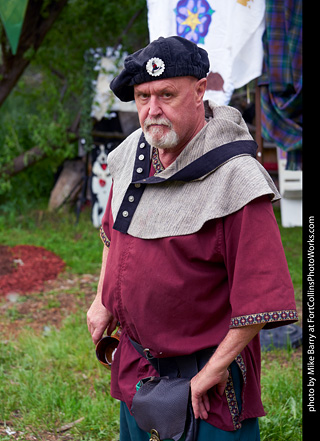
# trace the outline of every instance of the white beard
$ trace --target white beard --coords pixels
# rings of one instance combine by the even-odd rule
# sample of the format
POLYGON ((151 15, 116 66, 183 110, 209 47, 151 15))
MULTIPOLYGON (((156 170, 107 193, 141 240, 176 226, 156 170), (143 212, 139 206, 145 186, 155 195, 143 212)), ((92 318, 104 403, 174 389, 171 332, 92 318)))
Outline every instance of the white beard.
POLYGON ((144 134, 147 141, 151 146, 156 147, 162 149, 169 149, 174 147, 178 144, 179 140, 179 136, 172 127, 172 125, 170 121, 164 118, 158 118, 160 119, 152 118, 147 118, 144 123, 144 134), (164 128, 160 127, 152 127, 151 124, 159 124, 164 126, 164 128), (164 133, 165 127, 170 129, 164 133))

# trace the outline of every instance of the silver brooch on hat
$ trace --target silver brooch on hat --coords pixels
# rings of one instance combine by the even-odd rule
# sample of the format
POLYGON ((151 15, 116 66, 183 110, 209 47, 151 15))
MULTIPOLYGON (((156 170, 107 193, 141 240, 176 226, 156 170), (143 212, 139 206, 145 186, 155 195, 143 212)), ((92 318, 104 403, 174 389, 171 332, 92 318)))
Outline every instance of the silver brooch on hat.
POLYGON ((155 57, 150 59, 149 59, 146 65, 146 69, 148 73, 152 76, 159 76, 164 72, 165 68, 165 64, 163 60, 159 58, 155 57))

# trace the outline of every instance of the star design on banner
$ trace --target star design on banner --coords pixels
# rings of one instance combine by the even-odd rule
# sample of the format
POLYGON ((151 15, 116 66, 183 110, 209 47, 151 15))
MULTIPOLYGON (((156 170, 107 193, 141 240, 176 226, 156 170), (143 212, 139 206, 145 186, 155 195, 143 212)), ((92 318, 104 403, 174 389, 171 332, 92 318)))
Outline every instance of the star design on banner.
POLYGON ((204 39, 208 33, 211 22, 211 17, 214 12, 207 0, 179 0, 174 11, 176 15, 177 35, 178 35, 196 43, 204 44, 204 39))
POLYGON ((192 31, 193 31, 196 29, 197 25, 201 24, 201 21, 199 20, 198 13, 192 13, 191 11, 187 10, 188 14, 188 18, 181 24, 183 25, 187 25, 191 27, 192 31))

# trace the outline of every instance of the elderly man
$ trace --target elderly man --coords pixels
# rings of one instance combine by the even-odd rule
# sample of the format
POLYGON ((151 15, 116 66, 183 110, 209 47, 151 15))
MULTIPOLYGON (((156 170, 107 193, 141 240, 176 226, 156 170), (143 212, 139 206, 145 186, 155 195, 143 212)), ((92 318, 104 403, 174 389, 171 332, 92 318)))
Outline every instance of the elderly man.
MULTIPOLYGON (((271 203, 280 197, 270 177, 255 158, 256 146, 239 112, 233 108, 203 101, 209 64, 206 51, 189 41, 179 37, 161 38, 125 59, 124 69, 110 84, 112 91, 123 101, 135 100, 141 127, 109 155, 109 166, 113 179, 113 186, 101 228, 101 236, 104 244, 102 268, 97 295, 88 312, 88 328, 96 344, 106 331, 109 336, 120 323, 122 331, 119 345, 112 364, 111 381, 111 395, 121 401, 120 422, 120 441, 172 438, 191 440, 260 440, 258 417, 264 415, 260 394, 260 346, 258 334, 262 327, 279 326, 297 321, 293 289, 271 203), (185 426, 184 435, 171 428, 181 416, 174 414, 158 427, 147 428, 148 416, 139 414, 136 396, 140 395, 141 379, 158 377, 187 378, 191 393, 192 416, 182 415, 185 426)), ((155 400, 144 408, 150 411, 153 425, 153 414, 161 413, 155 400)))

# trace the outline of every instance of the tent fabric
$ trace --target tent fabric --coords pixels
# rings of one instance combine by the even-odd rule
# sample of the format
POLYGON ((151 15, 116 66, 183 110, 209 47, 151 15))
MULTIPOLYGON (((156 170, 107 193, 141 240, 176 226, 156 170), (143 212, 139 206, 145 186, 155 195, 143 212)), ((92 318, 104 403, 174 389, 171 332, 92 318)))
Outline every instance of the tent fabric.
POLYGON ((234 89, 241 87, 262 74, 263 53, 262 37, 265 27, 264 20, 265 0, 254 1, 250 0, 236 0, 232 1, 220 0, 164 0, 160 2, 156 0, 147 0, 148 10, 148 22, 150 42, 162 36, 166 37, 178 35, 190 40, 208 51, 210 62, 210 71, 208 77, 208 87, 204 98, 211 100, 220 105, 228 105, 234 89))
POLYGON ((11 49, 13 55, 16 54, 23 23, 28 0, 1 0, 0 5, 0 18, 4 26, 11 49))
POLYGON ((302 0, 266 0, 266 29, 263 37, 264 51, 264 58, 263 73, 259 80, 261 88, 261 123, 262 135, 265 140, 273 142, 281 149, 287 152, 287 169, 296 170, 302 169, 302 156, 301 152, 302 146, 302 0))

